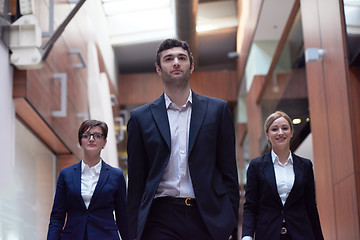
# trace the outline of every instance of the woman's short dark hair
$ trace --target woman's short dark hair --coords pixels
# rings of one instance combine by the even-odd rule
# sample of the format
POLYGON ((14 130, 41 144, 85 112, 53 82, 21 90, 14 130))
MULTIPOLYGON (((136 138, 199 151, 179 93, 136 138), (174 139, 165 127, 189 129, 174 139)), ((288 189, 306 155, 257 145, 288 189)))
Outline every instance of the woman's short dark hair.
POLYGON ((161 69, 161 63, 160 56, 161 52, 175 47, 180 47, 187 51, 190 61, 190 67, 193 63, 193 57, 189 46, 187 42, 185 41, 174 39, 166 39, 159 45, 156 56, 156 60, 155 65, 159 66, 161 69))
POLYGON ((80 146, 81 144, 82 135, 86 132, 90 130, 94 127, 99 127, 102 129, 102 133, 105 140, 107 137, 108 131, 108 127, 106 123, 102 121, 94 120, 85 120, 81 125, 79 128, 78 133, 78 139, 80 146))

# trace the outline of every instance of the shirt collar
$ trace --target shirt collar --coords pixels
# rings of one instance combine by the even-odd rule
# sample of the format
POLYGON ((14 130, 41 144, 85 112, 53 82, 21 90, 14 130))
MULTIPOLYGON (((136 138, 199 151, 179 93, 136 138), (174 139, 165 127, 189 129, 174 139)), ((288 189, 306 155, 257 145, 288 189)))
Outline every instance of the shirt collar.
MULTIPOLYGON (((279 159, 275 152, 271 149, 271 155, 273 164, 275 164, 275 161, 279 161, 279 159)), ((290 150, 289 149, 290 154, 289 152, 288 162, 289 160, 293 165, 293 158, 290 150)))
MULTIPOLYGON (((169 108, 170 104, 172 104, 176 106, 176 104, 172 102, 170 98, 168 97, 166 93, 164 93, 165 102, 166 108, 167 109, 169 108)), ((192 104, 192 92, 191 89, 187 100, 185 105, 189 103, 192 104)), ((182 107, 181 105, 180 108, 182 107)))
POLYGON ((99 163, 94 166, 90 168, 87 164, 86 165, 82 159, 81 164, 82 169, 81 167, 82 170, 80 171, 83 173, 85 169, 94 169, 94 171, 98 174, 100 174, 101 169, 102 165, 102 160, 101 157, 99 163))

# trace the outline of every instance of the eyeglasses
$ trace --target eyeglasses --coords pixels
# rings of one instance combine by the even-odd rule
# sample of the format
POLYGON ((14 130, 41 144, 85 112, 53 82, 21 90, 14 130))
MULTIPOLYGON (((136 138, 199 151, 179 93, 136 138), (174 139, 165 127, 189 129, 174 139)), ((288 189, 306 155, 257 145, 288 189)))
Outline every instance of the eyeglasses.
POLYGON ((82 139, 84 139, 89 140, 91 137, 92 135, 94 139, 97 140, 101 140, 103 138, 103 134, 99 133, 95 133, 91 134, 89 133, 86 133, 82 134, 82 139))

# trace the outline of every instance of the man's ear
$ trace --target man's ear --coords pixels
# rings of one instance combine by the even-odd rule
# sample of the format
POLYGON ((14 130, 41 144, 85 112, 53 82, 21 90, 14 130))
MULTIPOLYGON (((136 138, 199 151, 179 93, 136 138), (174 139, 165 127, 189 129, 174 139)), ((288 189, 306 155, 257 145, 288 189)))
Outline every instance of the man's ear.
POLYGON ((190 68, 190 73, 192 74, 194 71, 194 64, 192 64, 190 68))
POLYGON ((156 73, 157 72, 160 77, 162 73, 162 71, 161 67, 157 64, 155 64, 156 69, 156 73))

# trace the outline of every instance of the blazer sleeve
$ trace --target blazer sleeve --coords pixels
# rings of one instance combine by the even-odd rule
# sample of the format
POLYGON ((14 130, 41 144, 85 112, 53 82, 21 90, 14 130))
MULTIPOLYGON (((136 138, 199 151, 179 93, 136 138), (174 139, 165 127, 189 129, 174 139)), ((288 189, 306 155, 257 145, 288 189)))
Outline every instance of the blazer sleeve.
POLYGON ((130 238, 133 239, 137 238, 138 214, 141 201, 145 186, 147 175, 147 160, 145 146, 143 140, 140 127, 137 121, 136 114, 132 111, 127 127, 128 135, 127 149, 128 157, 128 210, 129 224, 130 238))
POLYGON ((121 237, 122 240, 129 240, 128 223, 127 212, 126 205, 127 207, 126 198, 126 185, 124 177, 122 171, 118 169, 115 170, 118 170, 118 178, 116 178, 118 181, 118 185, 119 187, 116 193, 115 200, 115 211, 116 223, 118 227, 121 237))
POLYGON ((256 166, 257 164, 255 159, 251 161, 249 166, 247 170, 247 178, 245 190, 245 199, 243 215, 242 232, 242 236, 249 236, 253 237, 255 232, 255 228, 257 220, 259 200, 259 195, 257 167, 256 166))
POLYGON ((223 102, 222 118, 220 126, 220 130, 218 135, 217 154, 217 164, 221 173, 221 174, 232 204, 234 213, 236 220, 238 220, 239 208, 239 200, 240 202, 237 168, 236 164, 235 143, 235 135, 234 124, 232 119, 232 115, 226 102, 223 102))
POLYGON ((66 214, 66 188, 64 172, 62 171, 61 170, 57 183, 56 191, 54 199, 53 206, 50 216, 50 220, 47 237, 47 240, 58 240, 60 239, 62 230, 65 222, 66 214))
POLYGON ((314 177, 312 163, 310 160, 306 159, 308 164, 307 165, 306 171, 308 172, 309 181, 308 181, 306 186, 305 187, 305 202, 307 210, 308 215, 310 220, 315 237, 316 240, 323 240, 324 238, 322 232, 317 206, 316 200, 315 189, 314 177))

